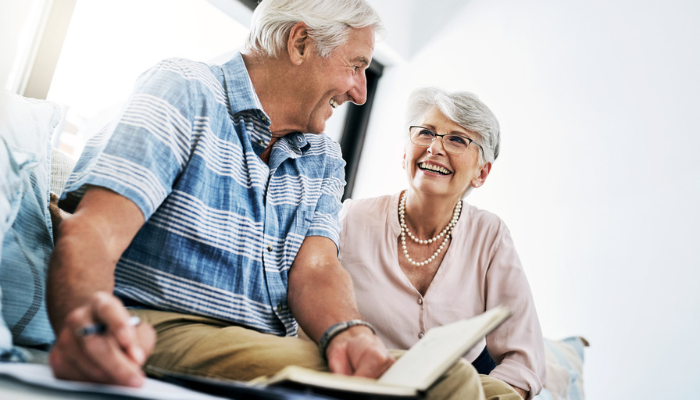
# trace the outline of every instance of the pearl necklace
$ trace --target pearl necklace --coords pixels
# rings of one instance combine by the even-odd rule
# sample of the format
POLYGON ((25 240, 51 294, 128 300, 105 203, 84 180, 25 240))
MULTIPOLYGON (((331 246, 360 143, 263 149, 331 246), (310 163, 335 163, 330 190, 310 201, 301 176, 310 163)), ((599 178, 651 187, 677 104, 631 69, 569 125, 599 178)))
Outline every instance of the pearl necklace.
POLYGON ((416 238, 409 230, 405 222, 405 214, 406 192, 404 192, 399 205, 399 217, 401 229, 401 241, 404 255, 411 264, 417 266, 423 266, 435 260, 439 254, 444 248, 448 239, 451 235, 452 230, 456 224, 461 213, 462 201, 460 200, 455 207, 452 218, 449 224, 445 227, 441 233, 431 239, 423 240, 416 238), (444 236, 444 239, 434 254, 426 260, 421 262, 417 262, 412 259, 408 253, 406 243, 406 234, 415 242, 421 244, 429 244, 437 241, 444 236))

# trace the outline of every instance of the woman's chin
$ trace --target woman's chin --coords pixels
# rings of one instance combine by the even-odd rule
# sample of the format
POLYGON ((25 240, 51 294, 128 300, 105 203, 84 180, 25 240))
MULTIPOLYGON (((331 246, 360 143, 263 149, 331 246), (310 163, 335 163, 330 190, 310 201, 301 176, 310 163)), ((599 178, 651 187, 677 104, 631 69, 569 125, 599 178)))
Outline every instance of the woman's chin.
POLYGON ((421 185, 413 188, 416 192, 424 196, 449 196, 449 192, 446 188, 442 187, 434 187, 437 185, 421 185))

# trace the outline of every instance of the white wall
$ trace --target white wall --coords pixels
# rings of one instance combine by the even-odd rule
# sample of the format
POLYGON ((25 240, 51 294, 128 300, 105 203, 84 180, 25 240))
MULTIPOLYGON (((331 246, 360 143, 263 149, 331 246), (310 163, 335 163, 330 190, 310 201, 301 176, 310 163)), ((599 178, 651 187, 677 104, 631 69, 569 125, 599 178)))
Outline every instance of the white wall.
MULTIPOLYGON (((502 217, 511 229, 532 286, 545 335, 552 338, 583 334, 592 344, 586 351, 585 384, 588 399, 649 399, 692 398, 692 384, 700 374, 699 312, 700 308, 700 183, 700 23, 700 3, 696 1, 570 0, 478 0, 459 2, 444 0, 429 4, 450 3, 452 11, 430 17, 444 17, 444 26, 428 23, 437 32, 405 63, 388 68, 381 79, 355 187, 355 199, 394 192, 406 186, 400 162, 404 131, 404 108, 409 91, 424 84, 475 92, 493 109, 502 124, 502 151, 485 186, 475 191, 467 200, 502 217)), ((419 26, 426 12, 414 14, 412 26, 419 26)), ((389 26, 389 36, 411 34, 389 26)), ((385 8, 392 0, 374 0, 385 8)))

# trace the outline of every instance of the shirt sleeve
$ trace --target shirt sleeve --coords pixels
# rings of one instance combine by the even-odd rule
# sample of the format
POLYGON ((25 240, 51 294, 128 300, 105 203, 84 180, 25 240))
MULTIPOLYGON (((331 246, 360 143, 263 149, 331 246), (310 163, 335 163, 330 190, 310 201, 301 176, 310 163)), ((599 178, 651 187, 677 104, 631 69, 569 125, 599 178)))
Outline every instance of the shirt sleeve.
POLYGON ((171 191, 174 182, 183 170, 190 156, 193 114, 193 97, 189 82, 175 60, 165 60, 141 75, 132 94, 118 117, 88 142, 68 182, 60 206, 73 212, 88 186, 97 186, 109 189, 133 201, 139 208, 147 221, 171 191))
POLYGON ((486 275, 486 310, 503 304, 511 309, 513 315, 486 338, 488 351, 498 365, 490 375, 512 385, 528 391, 530 399, 540 392, 546 380, 546 368, 543 338, 531 291, 512 239, 507 228, 501 224, 488 271, 486 275))
POLYGON ((344 192, 345 182, 345 177, 344 173, 345 162, 341 156, 339 145, 327 138, 325 145, 329 147, 327 161, 325 165, 325 170, 321 185, 321 193, 317 204, 313 214, 312 221, 308 230, 306 236, 321 236, 330 238, 336 245, 339 250, 339 236, 340 226, 338 216, 342 206, 341 200, 344 192))

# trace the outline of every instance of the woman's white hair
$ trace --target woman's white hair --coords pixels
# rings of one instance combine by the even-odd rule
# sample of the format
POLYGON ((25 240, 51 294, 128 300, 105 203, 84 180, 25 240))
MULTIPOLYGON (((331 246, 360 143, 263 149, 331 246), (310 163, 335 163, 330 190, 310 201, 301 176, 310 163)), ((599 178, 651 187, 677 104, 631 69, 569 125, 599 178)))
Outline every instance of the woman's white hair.
POLYGON ((262 0, 254 11, 249 34, 245 44, 245 51, 254 53, 258 55, 276 58, 282 49, 286 47, 288 36, 291 29, 297 22, 304 22, 308 27, 309 37, 315 41, 318 53, 322 57, 327 57, 337 47, 344 44, 351 29, 359 29, 371 26, 375 32, 383 32, 383 26, 377 13, 369 6, 365 0, 262 0))
POLYGON ((414 91, 409 98, 407 117, 408 126, 416 125, 427 111, 434 107, 438 109, 449 119, 468 131, 478 136, 473 139, 482 146, 484 151, 479 153, 479 164, 493 163, 499 154, 500 144, 500 129, 498 121, 492 111, 471 92, 448 92, 436 87, 426 87, 414 91))

